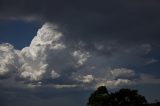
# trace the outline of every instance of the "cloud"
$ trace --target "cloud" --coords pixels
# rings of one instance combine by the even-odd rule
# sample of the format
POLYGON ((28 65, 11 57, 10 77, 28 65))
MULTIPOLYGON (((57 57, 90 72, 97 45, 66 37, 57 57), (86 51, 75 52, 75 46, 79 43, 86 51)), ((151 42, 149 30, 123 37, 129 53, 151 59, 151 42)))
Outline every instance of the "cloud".
POLYGON ((75 78, 76 80, 84 83, 91 83, 94 79, 93 75, 87 75, 83 76, 79 76, 75 78))
MULTIPOLYGON (((43 76, 48 70, 50 63, 48 63, 48 59, 50 55, 49 54, 55 51, 57 52, 62 50, 65 49, 65 45, 59 41, 62 36, 62 34, 56 31, 56 26, 50 25, 47 22, 42 28, 38 30, 37 34, 38 35, 34 37, 29 47, 26 47, 22 49, 21 54, 24 61, 24 63, 21 67, 20 70, 22 79, 23 78, 29 78, 31 80, 41 80, 43 76)), ((52 72, 52 76, 53 78, 53 74, 52 72)), ((51 73, 51 70, 50 71, 51 73)))
MULTIPOLYGON (((10 76, 10 79, 13 75, 15 82, 18 79, 23 82, 28 83, 28 87, 29 85, 31 87, 44 85, 43 82, 44 81, 48 79, 50 80, 54 80, 58 79, 59 80, 65 78, 69 81, 71 79, 70 83, 75 81, 70 78, 72 71, 76 71, 78 68, 83 66, 90 56, 89 52, 79 49, 74 49, 69 47, 62 41, 63 35, 62 33, 58 31, 58 27, 52 24, 47 23, 42 26, 42 28, 38 30, 37 34, 33 39, 28 47, 25 47, 21 50, 16 50, 12 45, 7 43, 5 44, 1 44, 0 47, 0 56, 1 60, 0 71, 1 77, 4 77, 6 74, 10 76)), ((68 84, 62 81, 59 84, 55 83, 56 84, 52 83, 51 86, 58 88, 78 86, 75 84, 68 84)), ((90 76, 86 76, 88 77, 84 77, 84 81, 86 81, 90 80, 90 76)))
POLYGON ((139 79, 137 80, 136 81, 137 84, 160 84, 160 78, 157 78, 156 76, 148 74, 141 74, 139 79))
POLYGON ((61 76, 53 70, 51 72, 51 76, 54 80, 55 79, 59 77, 61 76))
POLYGON ((76 81, 84 83, 86 87, 91 88, 95 88, 99 86, 107 86, 107 88, 114 88, 124 86, 132 85, 136 84, 134 80, 136 76, 135 71, 131 69, 123 68, 116 68, 114 69, 109 69, 105 71, 101 70, 97 71, 97 73, 93 71, 93 70, 89 72, 91 74, 89 74, 86 72, 82 72, 78 71, 78 73, 73 73, 73 76, 72 76, 76 81), (101 74, 96 74, 98 73, 103 73, 101 74), (132 77, 133 77, 133 79, 129 79, 132 77))
POLYGON ((144 66, 156 61, 147 61, 151 59, 145 57, 153 51, 155 45, 159 45, 159 36, 160 32, 157 28, 159 25, 159 5, 158 7, 159 1, 130 1, 126 0, 120 1, 119 0, 113 1, 107 1, 103 0, 99 2, 92 0, 87 1, 83 0, 76 2, 72 0, 69 3, 64 0, 40 0, 36 1, 30 0, 15 0, 11 1, 7 0, 0 0, 0 20, 19 20, 30 21, 49 22, 42 26, 42 28, 38 30, 37 34, 33 39, 28 47, 25 47, 21 50, 15 50, 11 43, 8 51, 2 52, 0 53, 1 61, 0 72, 1 76, 8 75, 14 76, 16 80, 25 81, 32 83, 41 82, 45 84, 51 83, 55 84, 70 85, 77 83, 86 83, 93 85, 92 83, 100 83, 95 79, 103 78, 100 80, 115 82, 122 77, 126 80, 130 77, 134 76, 137 72, 126 67, 135 67, 144 66))
POLYGON ((15 72, 13 71, 17 70, 18 65, 19 67, 18 60, 19 62, 18 55, 19 51, 14 49, 14 48, 11 44, 7 43, 3 44, 1 44, 0 47, 0 73, 1 77, 2 75, 4 76, 9 74, 10 73, 15 72))
POLYGON ((135 72, 133 70, 124 68, 119 68, 111 70, 111 74, 116 77, 131 77, 135 75, 135 72))
POLYGON ((71 85, 51 85, 52 87, 57 88, 72 88, 79 87, 75 84, 71 85))
MULTIPOLYGON (((129 68, 125 68, 125 67, 134 65, 137 66, 141 63, 142 65, 146 63, 146 59, 141 56, 146 55, 151 51, 151 44, 142 44, 134 46, 128 46, 120 45, 116 41, 103 43, 97 42, 92 44, 81 41, 76 42, 66 42, 65 35, 59 30, 59 26, 51 23, 45 23, 38 31, 36 36, 32 40, 29 46, 21 49, 23 50, 17 50, 10 44, 6 43, 0 45, 0 59, 1 57, 0 64, 1 62, 0 69, 0 77, 7 82, 11 79, 13 84, 9 83, 8 84, 12 85, 16 84, 20 86, 32 88, 43 86, 49 86, 57 88, 78 88, 76 87, 83 88, 94 88, 101 85, 105 85, 110 88, 128 85, 135 84, 135 79, 141 79, 137 78, 135 70, 129 68)), ((2 85, 6 85, 2 82, 1 83, 2 85)))
POLYGON ((157 59, 151 58, 153 59, 151 59, 146 62, 146 66, 147 65, 153 64, 159 62, 157 59))
POLYGON ((131 69, 125 68, 117 68, 113 69, 108 69, 107 74, 103 73, 105 75, 100 77, 95 77, 95 87, 102 86, 107 86, 107 88, 115 88, 125 86, 134 85, 135 83, 134 78, 136 75, 135 71, 131 69), (133 79, 129 79, 131 78, 133 77, 133 79), (111 77, 108 77, 109 76, 111 77))
POLYGON ((118 79, 116 80, 111 80, 105 81, 107 80, 102 80, 98 83, 97 83, 96 87, 102 86, 106 86, 108 88, 115 88, 125 86, 131 85, 135 84, 134 81, 126 79, 118 79))
POLYGON ((80 66, 84 64, 90 56, 89 52, 83 52, 79 50, 78 51, 74 51, 73 54, 73 55, 78 61, 77 62, 77 66, 80 66))
POLYGON ((159 34, 160 32, 157 28, 159 25, 159 19, 160 15, 158 14, 160 10, 159 7, 159 1, 155 0, 149 1, 150 0, 145 1, 119 0, 112 1, 108 1, 102 0, 100 3, 95 0, 87 0, 89 1, 82 0, 78 2, 71 0, 69 3, 64 0, 40 0, 36 1, 28 0, 22 0, 24 1, 16 0, 11 1, 9 0, 1 0, 0 3, 0 19, 7 20, 11 19, 12 20, 19 20, 34 21, 34 20, 38 21, 45 22, 45 21, 55 23, 62 27, 59 29, 63 32, 67 31, 66 35, 68 40, 75 40, 82 39, 89 43, 90 39, 97 41, 97 40, 101 41, 105 41, 110 39, 115 40, 115 39, 123 43, 142 43, 140 42, 147 43, 145 42, 154 43, 158 43, 159 34), (37 6, 37 2, 39 3, 37 6))
POLYGON ((79 106, 85 106, 87 101, 88 96, 90 93, 90 92, 82 90, 81 90, 74 88, 63 88, 59 89, 51 87, 49 88, 43 88, 37 89, 35 87, 35 90, 31 89, 23 89, 19 90, 19 89, 8 88, 8 90, 4 90, 1 85, 0 90, 0 97, 3 101, 0 104, 2 105, 13 106, 11 105, 18 106, 22 105, 26 106, 30 105, 31 106, 36 106, 34 105, 43 106, 49 105, 58 106, 65 106, 63 105, 72 106, 76 105, 79 106))
POLYGON ((38 80, 42 79, 42 75, 46 72, 46 69, 47 65, 45 65, 39 66, 41 65, 37 66, 39 67, 33 68, 36 67, 31 65, 25 64, 21 67, 21 70, 20 68, 21 73, 20 77, 24 78, 28 79, 27 78, 34 81, 34 80, 38 80))

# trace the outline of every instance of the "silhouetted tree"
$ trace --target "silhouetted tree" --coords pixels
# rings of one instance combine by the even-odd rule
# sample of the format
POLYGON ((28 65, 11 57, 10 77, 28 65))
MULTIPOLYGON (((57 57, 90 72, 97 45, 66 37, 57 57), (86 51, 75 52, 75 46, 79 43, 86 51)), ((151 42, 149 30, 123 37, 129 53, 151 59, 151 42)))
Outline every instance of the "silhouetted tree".
POLYGON ((89 96, 88 106, 105 106, 107 102, 108 104, 109 102, 109 94, 107 88, 104 86, 100 86, 102 87, 97 88, 97 90, 91 94, 90 98, 89 96))
POLYGON ((142 105, 147 103, 147 102, 144 96, 143 96, 137 93, 139 92, 136 90, 124 89, 120 89, 118 92, 112 93, 110 99, 111 97, 112 102, 114 105, 123 106, 137 106, 142 105))
POLYGON ((120 90, 114 93, 109 94, 107 88, 104 86, 100 86, 102 87, 99 87, 96 91, 92 93, 90 97, 89 96, 88 106, 136 106, 146 104, 147 102, 144 96, 140 95, 137 90, 124 89, 120 89, 120 90))

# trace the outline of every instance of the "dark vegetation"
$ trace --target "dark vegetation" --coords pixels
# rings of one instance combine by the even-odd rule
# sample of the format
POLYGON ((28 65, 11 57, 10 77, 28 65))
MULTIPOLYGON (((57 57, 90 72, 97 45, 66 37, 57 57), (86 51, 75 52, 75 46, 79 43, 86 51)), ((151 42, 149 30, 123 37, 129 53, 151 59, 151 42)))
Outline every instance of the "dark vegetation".
POLYGON ((90 106, 160 106, 158 103, 151 104, 147 104, 147 101, 144 96, 140 95, 137 90, 125 89, 120 89, 120 90, 113 93, 109 93, 106 87, 105 86, 101 86, 97 88, 97 90, 92 93, 89 98, 87 105, 90 106))

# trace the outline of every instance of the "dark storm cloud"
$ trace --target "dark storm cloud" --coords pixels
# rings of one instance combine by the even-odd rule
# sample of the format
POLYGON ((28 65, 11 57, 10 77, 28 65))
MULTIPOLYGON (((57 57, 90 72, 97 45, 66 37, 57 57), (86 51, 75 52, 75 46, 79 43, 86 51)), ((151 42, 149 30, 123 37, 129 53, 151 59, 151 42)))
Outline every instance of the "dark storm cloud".
POLYGON ((59 25, 61 29, 65 34, 70 36, 65 39, 71 39, 77 40, 82 39, 88 42, 91 41, 105 41, 108 39, 115 39, 125 43, 133 42, 134 43, 148 42, 151 43, 158 43, 159 37, 160 32, 158 28, 160 27, 160 1, 156 0, 147 0, 143 1, 135 0, 111 0, 113 1, 103 0, 99 1, 95 0, 82 0, 78 1, 72 0, 68 1, 64 0, 11 0, 13 1, 7 0, 0 0, 0 13, 1 11, 0 19, 16 19, 20 18, 30 20, 35 18, 44 21, 50 21, 59 25))

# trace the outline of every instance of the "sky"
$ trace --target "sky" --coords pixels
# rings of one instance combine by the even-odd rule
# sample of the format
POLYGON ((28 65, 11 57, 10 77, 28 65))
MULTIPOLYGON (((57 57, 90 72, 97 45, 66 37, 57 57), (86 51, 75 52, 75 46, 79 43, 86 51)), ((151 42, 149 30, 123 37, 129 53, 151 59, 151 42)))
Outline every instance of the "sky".
POLYGON ((0 0, 0 92, 1 106, 65 106, 63 105, 72 106, 86 106, 88 98, 93 91, 99 86, 106 86, 110 92, 123 88, 137 89, 140 94, 144 95, 150 103, 156 99, 160 100, 160 29, 160 0, 114 0, 110 1, 106 0, 81 0, 77 1, 73 0, 68 1, 64 0, 0 0))

